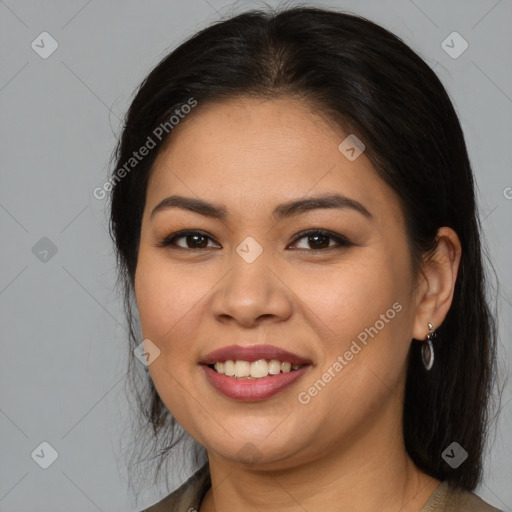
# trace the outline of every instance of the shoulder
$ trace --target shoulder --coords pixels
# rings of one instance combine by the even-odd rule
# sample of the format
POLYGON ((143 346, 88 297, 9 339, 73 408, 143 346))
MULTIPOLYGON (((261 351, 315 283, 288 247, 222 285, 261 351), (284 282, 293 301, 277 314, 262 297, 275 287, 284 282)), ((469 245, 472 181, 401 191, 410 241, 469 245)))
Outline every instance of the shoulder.
POLYGON ((459 488, 452 487, 445 481, 440 484, 429 500, 420 512, 503 512, 494 507, 472 492, 459 488))
POLYGON ((188 512, 197 511, 204 496, 211 485, 209 469, 208 464, 205 464, 184 483, 180 487, 158 502, 140 512, 188 512))

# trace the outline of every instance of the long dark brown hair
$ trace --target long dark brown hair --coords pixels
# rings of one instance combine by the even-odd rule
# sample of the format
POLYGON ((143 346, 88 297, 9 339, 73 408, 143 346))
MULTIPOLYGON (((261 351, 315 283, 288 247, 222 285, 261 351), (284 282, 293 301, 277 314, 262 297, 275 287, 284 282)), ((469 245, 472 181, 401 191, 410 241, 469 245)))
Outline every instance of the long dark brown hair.
MULTIPOLYGON (((399 38, 375 23, 359 16, 312 7, 297 7, 282 10, 250 11, 216 23, 199 32, 168 54, 142 82, 125 117, 125 125, 113 157, 110 230, 116 248, 119 284, 124 297, 130 336, 130 355, 141 339, 133 304, 133 286, 147 185, 152 165, 163 144, 172 141, 172 130, 159 140, 153 135, 156 147, 120 179, 119 171, 161 123, 193 98, 199 108, 208 101, 228 99, 238 96, 265 98, 292 97, 312 106, 347 133, 356 134, 366 145, 365 153, 378 173, 398 194, 404 214, 411 254, 417 273, 424 258, 435 245, 438 227, 449 226, 460 236, 462 255, 451 308, 437 332, 434 369, 427 373, 422 364, 418 343, 411 342, 403 414, 403 428, 406 450, 416 465, 428 474, 472 491, 481 478, 483 450, 489 424, 489 409, 495 366, 496 326, 486 293, 482 243, 474 187, 474 179, 461 126, 447 92, 432 69, 399 38), (454 440, 469 454, 467 460, 454 470, 441 455, 454 440)), ((157 459, 156 475, 173 447, 185 436, 161 400, 149 376, 131 356, 129 369, 140 414, 137 461, 157 459)), ((198 462, 205 455, 199 444, 194 453, 198 462)))

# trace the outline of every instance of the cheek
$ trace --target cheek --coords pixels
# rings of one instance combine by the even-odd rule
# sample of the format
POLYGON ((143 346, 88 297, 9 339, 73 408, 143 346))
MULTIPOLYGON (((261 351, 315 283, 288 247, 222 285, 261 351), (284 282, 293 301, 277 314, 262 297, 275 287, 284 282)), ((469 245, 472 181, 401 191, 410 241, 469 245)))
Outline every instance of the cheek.
MULTIPOLYGON (((360 256, 355 256, 333 267, 316 268, 312 267, 295 275, 288 276, 302 302, 309 307, 331 332, 331 336, 343 341, 356 336, 361 331, 373 325, 397 301, 402 302, 406 297, 410 277, 405 266, 400 261, 394 261, 381 252, 373 254, 369 253, 364 255, 362 250, 360 256)), ((393 317, 393 323, 399 322, 399 315, 395 315, 396 311, 391 309, 389 316, 393 317)))
POLYGON ((176 396, 176 386, 169 381, 170 376, 186 386, 190 380, 196 377, 196 372, 203 370, 197 365, 200 355, 201 346, 197 343, 203 325, 210 322, 208 296, 219 281, 219 269, 214 269, 207 264, 200 264, 192 271, 188 265, 171 262, 164 252, 141 248, 135 279, 135 293, 143 338, 147 338, 157 345, 161 354, 148 368, 156 386, 166 405, 171 406, 169 400, 163 398, 169 389, 173 389, 176 396))
POLYGON ((330 418, 323 427, 326 440, 332 437, 332 424, 337 431, 347 435, 374 415, 390 400, 398 396, 396 392, 406 360, 409 344, 410 317, 407 307, 407 289, 405 275, 401 282, 382 259, 371 263, 359 260, 357 266, 332 275, 328 287, 317 286, 308 288, 309 305, 315 311, 317 328, 329 327, 329 336, 321 337, 322 347, 322 358, 314 373, 303 383, 301 399, 309 402, 303 407, 307 414, 303 415, 301 428, 305 435, 318 429, 317 418, 330 418))
POLYGON ((201 299, 204 295, 211 277, 205 281, 194 272, 184 271, 183 267, 172 265, 159 255, 152 254, 148 251, 141 250, 135 278, 135 292, 143 335, 157 340, 164 344, 168 336, 172 336, 173 332, 183 320, 187 322, 186 317, 194 315, 194 309, 200 306, 201 299))
MULTIPOLYGON (((141 248, 135 279, 135 292, 143 339, 151 340, 160 350, 159 356, 147 367, 154 385, 161 399, 180 424, 188 425, 187 418, 200 416, 201 409, 186 391, 192 389, 192 382, 197 376, 195 372, 201 369, 193 363, 195 359, 190 350, 192 334, 198 329, 198 315, 202 306, 201 298, 205 296, 207 285, 211 278, 201 285, 202 279, 197 274, 170 267, 168 262, 162 262, 162 257, 141 248)), ((191 434, 195 432, 195 428, 189 426, 191 434)))
POLYGON ((378 388, 383 385, 394 387, 404 366, 410 344, 410 336, 412 321, 409 305, 411 280, 410 268, 398 250, 388 252, 380 250, 375 252, 365 251, 364 256, 348 260, 335 271, 330 271, 328 277, 309 275, 313 278, 307 287, 303 286, 301 293, 310 309, 315 311, 317 327, 328 334, 320 338, 323 343, 323 354, 316 377, 329 370, 337 375, 343 375, 331 389, 336 398, 346 404, 347 396, 337 396, 350 390, 355 403, 364 402, 372 396, 372 388, 378 398, 378 388), (339 356, 343 358, 341 370, 337 364, 338 372, 333 370, 333 365, 338 361, 339 356))

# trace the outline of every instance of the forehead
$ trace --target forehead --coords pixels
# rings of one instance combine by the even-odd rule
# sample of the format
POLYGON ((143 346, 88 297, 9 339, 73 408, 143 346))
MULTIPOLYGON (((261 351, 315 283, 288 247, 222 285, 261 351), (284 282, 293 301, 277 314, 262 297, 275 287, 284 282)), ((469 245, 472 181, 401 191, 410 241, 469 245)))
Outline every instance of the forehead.
MULTIPOLYGON (((259 153, 260 159, 280 157, 284 160, 292 160, 294 153, 298 158, 305 153, 311 154, 312 146, 319 143, 331 145, 343 135, 342 131, 316 112, 307 104, 291 98, 267 99, 238 98, 220 102, 210 102, 203 105, 199 104, 173 131, 167 149, 175 153, 180 151, 172 151, 179 143, 180 149, 186 150, 192 144, 200 151, 194 156, 203 157, 207 155, 226 156, 231 160, 242 159, 248 154, 259 153), (201 148, 195 141, 196 137, 201 140, 201 148)), ((245 161, 247 167, 251 162, 245 161)))
POLYGON ((395 217, 399 214, 398 198, 393 191, 378 175, 364 153, 351 162, 338 148, 349 135, 323 118, 312 106, 292 99, 265 100, 244 98, 200 105, 174 129, 169 142, 161 151, 154 165, 148 188, 148 203, 155 202, 172 193, 179 193, 204 197, 215 197, 217 203, 232 204, 242 197, 245 202, 264 204, 328 192, 338 192, 365 202, 369 209, 386 210, 395 217))

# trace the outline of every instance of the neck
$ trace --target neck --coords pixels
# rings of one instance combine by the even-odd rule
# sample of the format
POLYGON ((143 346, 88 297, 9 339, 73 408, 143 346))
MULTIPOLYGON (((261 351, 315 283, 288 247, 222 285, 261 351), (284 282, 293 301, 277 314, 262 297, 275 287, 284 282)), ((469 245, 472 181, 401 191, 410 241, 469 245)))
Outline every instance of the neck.
POLYGON ((233 469, 221 464, 211 466, 212 486, 202 504, 200 512, 218 512, 226 510, 242 510, 249 512, 264 510, 268 512, 297 511, 321 512, 328 511, 373 512, 378 509, 382 512, 419 512, 441 482, 420 471, 408 457, 402 461, 401 467, 378 466, 377 457, 351 466, 351 470, 337 463, 335 467, 324 460, 322 465, 305 465, 286 471, 254 471, 233 469))
POLYGON ((408 455, 404 446, 399 407, 402 403, 394 397, 394 406, 384 407, 379 418, 372 417, 352 435, 337 446, 331 446, 312 460, 289 464, 286 469, 263 467, 248 468, 209 452, 209 461, 212 485, 201 505, 200 512, 218 512, 228 510, 243 510, 249 512, 264 510, 268 512, 299 511, 318 512, 333 511, 372 512, 376 510, 383 512, 419 512, 440 483, 438 479, 429 476, 416 467, 408 455))

